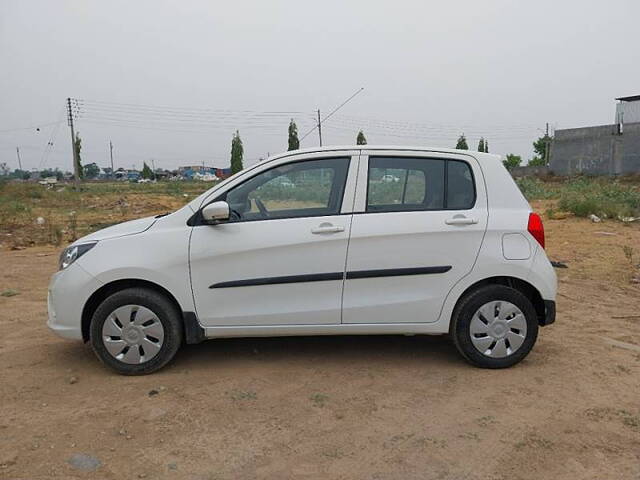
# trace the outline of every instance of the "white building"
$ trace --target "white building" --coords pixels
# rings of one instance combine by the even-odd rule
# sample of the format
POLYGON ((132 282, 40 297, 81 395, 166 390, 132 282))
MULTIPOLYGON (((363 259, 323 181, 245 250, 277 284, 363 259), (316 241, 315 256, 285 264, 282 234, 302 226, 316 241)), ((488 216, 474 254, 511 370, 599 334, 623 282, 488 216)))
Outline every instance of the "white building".
POLYGON ((623 124, 636 123, 640 122, 640 95, 617 98, 615 123, 619 125, 623 124))

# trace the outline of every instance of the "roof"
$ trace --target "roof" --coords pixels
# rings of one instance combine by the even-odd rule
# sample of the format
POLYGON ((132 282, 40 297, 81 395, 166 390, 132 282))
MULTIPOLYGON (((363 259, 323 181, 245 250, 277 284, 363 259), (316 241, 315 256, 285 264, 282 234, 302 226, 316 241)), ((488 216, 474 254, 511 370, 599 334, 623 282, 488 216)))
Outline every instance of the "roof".
POLYGON ((458 149, 417 146, 383 145, 347 145, 343 146, 335 146, 313 147, 289 151, 270 156, 267 160, 272 160, 277 158, 281 158, 295 154, 302 154, 328 152, 350 151, 359 150, 377 150, 400 151, 412 151, 455 154, 460 155, 469 155, 475 157, 502 159, 499 155, 488 153, 484 153, 471 150, 460 150, 458 149))
POLYGON ((616 98, 616 100, 626 102, 631 102, 640 100, 640 95, 636 95, 632 96, 622 97, 616 98))

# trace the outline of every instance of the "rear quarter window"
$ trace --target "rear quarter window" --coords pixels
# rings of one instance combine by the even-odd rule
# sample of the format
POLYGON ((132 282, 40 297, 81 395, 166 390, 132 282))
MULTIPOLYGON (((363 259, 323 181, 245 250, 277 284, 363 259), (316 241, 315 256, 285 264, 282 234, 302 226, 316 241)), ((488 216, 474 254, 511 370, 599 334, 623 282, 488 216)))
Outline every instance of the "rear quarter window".
POLYGON ((473 207, 475 203, 476 194, 474 180, 470 165, 467 162, 454 160, 447 160, 447 187, 446 208, 456 210, 469 209, 473 207))

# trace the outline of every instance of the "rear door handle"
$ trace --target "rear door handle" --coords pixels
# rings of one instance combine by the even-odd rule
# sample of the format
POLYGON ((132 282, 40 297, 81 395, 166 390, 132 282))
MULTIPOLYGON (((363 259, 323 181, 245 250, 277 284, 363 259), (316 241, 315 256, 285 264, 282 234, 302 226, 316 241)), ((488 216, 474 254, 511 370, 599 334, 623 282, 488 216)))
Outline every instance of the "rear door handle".
POLYGON ((462 215, 455 215, 455 216, 444 221, 448 225, 468 225, 477 224, 478 220, 474 218, 469 218, 462 215))
POLYGON ((319 227, 312 228, 311 233, 315 234, 334 233, 342 232, 346 229, 341 226, 337 226, 330 223, 320 223, 319 227))

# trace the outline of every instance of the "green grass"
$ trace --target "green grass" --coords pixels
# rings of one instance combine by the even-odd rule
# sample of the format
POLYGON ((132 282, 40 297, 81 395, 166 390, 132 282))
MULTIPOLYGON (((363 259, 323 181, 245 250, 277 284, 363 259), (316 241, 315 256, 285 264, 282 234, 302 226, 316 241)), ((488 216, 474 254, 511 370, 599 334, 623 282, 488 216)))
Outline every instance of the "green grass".
POLYGON ((558 205, 560 209, 571 212, 580 217, 585 217, 592 214, 605 218, 631 217, 640 216, 640 191, 636 186, 624 184, 614 180, 606 182, 599 180, 580 178, 566 185, 566 187, 561 193, 558 205))
POLYGON ((548 184, 536 178, 530 177, 525 177, 523 178, 516 179, 516 183, 525 197, 529 200, 537 200, 557 198, 559 192, 548 184))
POLYGON ((636 184, 606 177, 579 177, 567 179, 563 181, 546 182, 533 178, 518 179, 517 183, 523 193, 528 200, 534 200, 557 199, 557 208, 563 211, 570 212, 579 217, 586 217, 593 214, 603 218, 618 219, 624 217, 640 217, 640 187, 636 184))

